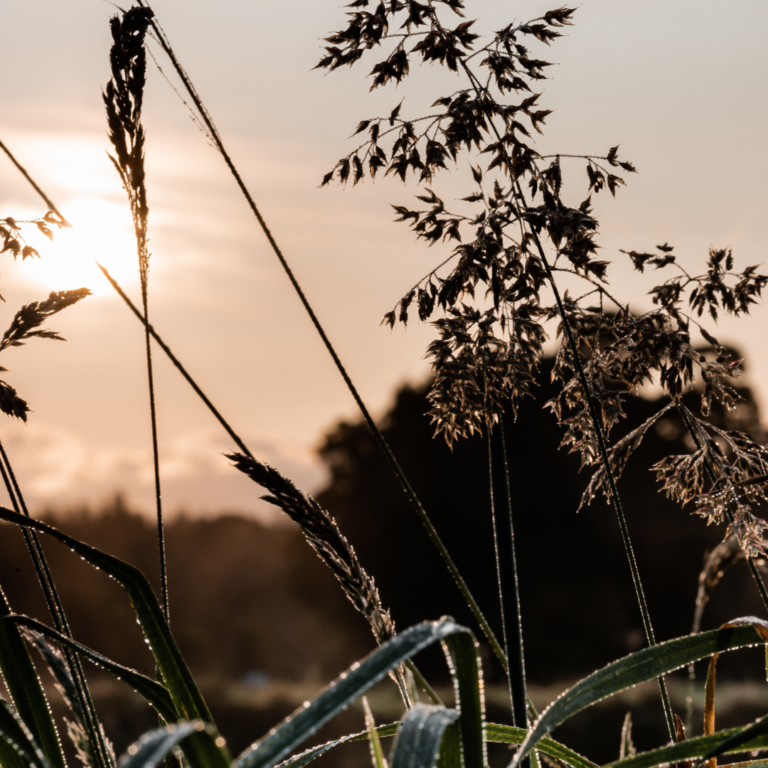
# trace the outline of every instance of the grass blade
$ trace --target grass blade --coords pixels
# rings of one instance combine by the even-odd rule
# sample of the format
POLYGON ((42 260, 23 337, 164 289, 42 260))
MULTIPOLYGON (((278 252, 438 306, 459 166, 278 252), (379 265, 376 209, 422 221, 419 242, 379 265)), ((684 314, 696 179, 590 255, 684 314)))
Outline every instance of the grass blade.
POLYGON ((34 619, 23 615, 12 614, 2 618, 0 622, 12 623, 32 630, 82 655, 98 666, 108 671, 126 683, 149 703, 167 723, 173 723, 178 719, 178 715, 169 692, 162 684, 132 669, 119 664, 91 649, 34 619))
MULTIPOLYGON (((83 558, 115 579, 125 588, 176 709, 177 719, 190 720, 199 720, 213 725, 212 716, 172 636, 161 607, 146 577, 135 567, 69 536, 42 522, 19 515, 0 506, 0 519, 20 525, 49 535, 67 546, 83 558)), ((208 739, 193 737, 191 742, 201 749, 198 757, 202 765, 228 767, 229 761, 225 754, 208 739)))
POLYGON ((459 715, 457 711, 442 707, 417 704, 405 716, 392 754, 392 768, 433 768, 436 764, 446 731, 457 722, 459 715))
POLYGON ((363 704, 371 751, 371 755, 374 768, 388 768, 386 759, 384 757, 380 741, 377 733, 374 719, 367 698, 363 697, 363 704))
MULTIPOLYGON (((596 764, 560 743, 548 737, 543 737, 536 746, 535 750, 575 768, 597 768, 596 764)), ((489 723, 486 727, 486 741, 495 743, 522 744, 528 733, 526 729, 511 726, 489 723)))
POLYGON ((457 707, 459 711, 459 726, 461 738, 464 764, 465 768, 484 768, 487 762, 484 732, 484 688, 477 651, 476 641, 472 633, 467 632, 449 637, 444 641, 451 662, 457 707))
POLYGON ((8 702, 0 699, 0 764, 5 768, 25 768, 27 764, 41 768, 52 768, 51 763, 35 742, 32 735, 15 710, 8 702))
POLYGON ((491 509, 503 635, 509 666, 507 671, 512 709, 512 721, 514 725, 525 728, 528 724, 524 651, 514 526, 510 477, 503 427, 503 417, 498 413, 498 423, 486 426, 491 496, 491 509))
POLYGON ((740 751, 745 749, 744 745, 753 741, 759 737, 768 734, 768 716, 765 716, 756 722, 727 738, 718 745, 712 747, 703 755, 702 760, 707 761, 711 759, 713 764, 716 765, 716 757, 727 752, 740 751))
POLYGON ((164 727, 144 734, 139 741, 130 746, 125 755, 121 757, 118 768, 156 768, 177 746, 184 750, 185 744, 193 739, 208 740, 213 748, 217 749, 217 742, 223 742, 213 727, 198 720, 190 722, 182 722, 164 727))
MULTIPOLYGON (((43 689, 25 643, 17 627, 12 624, 0 621, 0 670, 20 719, 28 729, 53 768, 66 768, 57 732, 43 689)), ((10 614, 10 609, 3 592, 0 588, 0 616, 10 614)))
MULTIPOLYGON (((471 633, 448 618, 433 622, 425 622, 408 629, 383 645, 361 662, 355 665, 315 699, 300 709, 269 735, 240 756, 235 764, 235 768, 267 768, 275 765, 285 758, 292 750, 348 705, 408 658, 437 641, 445 641, 451 648, 454 635, 471 637, 471 633)), ((460 650, 457 654, 463 666, 464 653, 460 650)))
POLYGON ((521 761, 543 736, 581 710, 613 694, 642 682, 656 678, 694 661, 725 651, 752 645, 764 644, 765 640, 750 622, 752 618, 737 620, 740 624, 666 642, 637 652, 616 661, 582 680, 563 694, 544 711, 531 730, 511 764, 512 768, 517 768, 521 761))
MULTIPOLYGON (((319 757, 337 746, 355 741, 364 741, 370 737, 369 731, 367 730, 353 734, 349 734, 340 738, 312 748, 291 757, 279 764, 276 768, 302 768, 315 759, 319 757)), ((379 738, 395 736, 400 726, 400 722, 395 722, 390 724, 379 726, 375 728, 376 733, 379 738)))
MULTIPOLYGON (((278 768, 302 768, 315 759, 338 746, 349 742, 366 740, 369 736, 368 731, 361 731, 315 747, 293 756, 279 764, 278 768)), ((539 752, 565 763, 573 768, 598 768, 596 764, 553 739, 544 736, 539 742, 536 748, 539 752)), ((528 732, 526 729, 501 724, 487 723, 485 727, 485 737, 487 742, 511 744, 522 744, 528 732)), ((379 738, 391 737, 397 734, 401 723, 397 722, 376 727, 376 732, 379 738)), ((738 729, 733 729, 730 734, 738 729)))
POLYGON ((748 727, 727 729, 710 735, 694 738, 642 753, 608 764, 602 768, 654 768, 655 766, 678 762, 693 758, 706 758, 717 755, 754 750, 768 747, 768 724, 765 717, 748 727))

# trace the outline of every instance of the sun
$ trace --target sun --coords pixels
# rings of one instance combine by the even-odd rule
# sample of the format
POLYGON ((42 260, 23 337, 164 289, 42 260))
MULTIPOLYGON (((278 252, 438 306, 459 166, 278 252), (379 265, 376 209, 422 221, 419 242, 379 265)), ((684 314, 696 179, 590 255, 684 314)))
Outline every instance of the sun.
POLYGON ((130 214, 126 206, 91 197, 69 200, 65 209, 67 218, 73 227, 59 230, 54 226, 52 242, 29 227, 24 231, 25 238, 40 253, 40 258, 29 258, 18 264, 19 276, 26 282, 31 282, 49 291, 87 287, 96 295, 114 294, 114 290, 98 268, 96 262, 100 263, 123 288, 130 287, 138 280, 138 267, 135 242, 130 214))

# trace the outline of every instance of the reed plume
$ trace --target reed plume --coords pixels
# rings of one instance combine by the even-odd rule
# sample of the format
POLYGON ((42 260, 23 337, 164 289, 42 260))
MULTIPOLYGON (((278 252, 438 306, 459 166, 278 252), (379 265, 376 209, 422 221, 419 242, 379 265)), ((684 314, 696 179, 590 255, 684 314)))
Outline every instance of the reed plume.
POLYGON ((389 612, 382 607, 377 587, 373 579, 362 567, 354 550, 340 530, 334 518, 310 496, 303 493, 277 470, 265 463, 242 454, 234 453, 226 456, 234 462, 234 466, 270 493, 260 498, 280 509, 300 526, 309 544, 338 579, 346 596, 354 606, 369 622, 377 643, 381 644, 395 636, 395 626, 389 612))
POLYGON ((135 7, 110 20, 113 40, 110 56, 112 79, 108 82, 103 97, 106 108, 110 140, 116 153, 110 157, 122 181, 128 197, 134 224, 141 285, 152 433, 161 586, 164 615, 169 618, 168 586, 160 481, 156 410, 155 404, 148 308, 149 253, 147 246, 147 224, 148 210, 145 179, 144 153, 145 135, 141 117, 146 71, 146 56, 144 41, 153 13, 150 9, 135 7))

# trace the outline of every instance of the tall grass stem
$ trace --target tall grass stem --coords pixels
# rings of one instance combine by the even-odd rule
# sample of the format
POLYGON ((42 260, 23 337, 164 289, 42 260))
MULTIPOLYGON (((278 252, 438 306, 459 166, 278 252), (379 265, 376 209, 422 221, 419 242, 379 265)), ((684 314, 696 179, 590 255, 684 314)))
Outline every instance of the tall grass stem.
POLYGON ((151 336, 191 387, 200 398, 241 451, 250 458, 254 458, 252 454, 246 445, 186 370, 182 364, 157 333, 151 324, 147 324, 140 310, 136 307, 117 282, 102 265, 96 262, 99 268, 116 292, 142 324, 146 326, 151 336))
POLYGON ((44 192, 36 183, 22 165, 18 161, 3 142, 0 140, 0 149, 2 149, 14 165, 44 201, 50 210, 58 215, 62 221, 66 221, 65 217, 63 216, 52 201, 47 196, 44 192))
MULTIPOLYGON (((625 516, 618 492, 615 477, 610 464, 602 421, 584 370, 580 355, 554 275, 537 232, 531 227, 530 232, 545 270, 547 281, 552 289, 567 341, 584 395, 597 440, 598 448, 609 483, 612 501, 617 517, 646 636, 649 646, 655 646, 656 642, 645 595, 625 516)), ((513 166, 493 118, 493 114, 489 112, 487 116, 488 122, 498 141, 502 151, 505 165, 512 185, 514 197, 523 210, 529 210, 522 188, 513 173, 513 166)), ((676 726, 665 681, 661 676, 658 681, 665 716, 670 736, 674 741, 676 733, 676 726)), ((485 89, 462 58, 461 65, 479 99, 485 89)))
MULTIPOLYGON (((505 669, 507 665, 505 654, 464 579, 449 554, 416 494, 361 398, 304 293, 224 146, 216 127, 158 24, 153 18, 151 25, 157 40, 172 63, 200 114, 218 150, 221 154, 298 296, 360 410, 367 424, 393 472, 402 486, 408 499, 452 576, 479 625, 505 669)), ((137 0, 142 7, 150 8, 146 0, 137 0)))
MULTIPOLYGON (((500 414, 498 422, 487 427, 488 458, 491 504, 496 562, 504 642, 509 665, 508 676, 512 709, 512 725, 522 728, 528 727, 526 682, 522 624, 511 491, 502 416, 500 414)), ((525 766, 531 766, 528 758, 525 766)))
MULTIPOLYGON (((90 743, 95 746, 94 753, 97 768, 109 768, 113 765, 111 754, 106 745, 81 662, 77 654, 65 647, 61 648, 72 674, 79 705, 83 713, 90 743)), ((50 613, 56 629, 72 640, 72 633, 51 574, 50 569, 37 533, 24 528, 23 534, 50 613)), ((15 512, 31 518, 22 493, 3 445, 0 440, 0 472, 15 512)))

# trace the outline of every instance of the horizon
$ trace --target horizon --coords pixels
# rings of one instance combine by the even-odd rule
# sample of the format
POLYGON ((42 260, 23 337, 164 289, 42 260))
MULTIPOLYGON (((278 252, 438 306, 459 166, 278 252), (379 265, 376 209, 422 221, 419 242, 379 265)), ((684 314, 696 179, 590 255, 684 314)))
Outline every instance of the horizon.
MULTIPOLYGON (((14 31, 1 52, 5 106, 0 122, 0 138, 76 228, 55 234, 53 242, 29 236, 42 259, 3 264, 0 290, 6 298, 6 326, 19 306, 53 291, 87 285, 95 294, 46 324, 70 340, 65 345, 39 339, 4 355, 7 382, 31 403, 29 424, 7 420, 0 430, 33 512, 54 504, 98 503, 123 487, 129 503, 151 508, 152 474, 141 330, 91 262, 104 262, 135 301, 139 293, 130 215, 119 180, 110 164, 100 91, 108 79, 109 4, 80 0, 62 5, 48 1, 13 7, 14 31)), ((320 39, 341 25, 342 13, 333 3, 222 4, 212 16, 200 0, 179 7, 162 0, 152 5, 207 106, 244 178, 375 418, 383 416, 398 385, 423 381, 429 373, 422 356, 433 330, 413 321, 406 332, 379 327, 381 318, 450 245, 426 249, 405 227, 392 225, 390 203, 403 203, 419 190, 387 178, 353 188, 317 188, 323 175, 350 146, 349 137, 360 119, 388 111, 404 96, 413 109, 430 98, 430 82, 369 93, 363 70, 322 75, 312 70, 322 52, 320 39)), ((543 86, 542 106, 552 109, 541 146, 600 152, 617 143, 639 170, 613 200, 606 192, 594 199, 602 223, 602 257, 619 262, 619 248, 645 250, 669 241, 686 265, 702 265, 708 247, 732 247, 738 268, 764 261, 766 238, 761 222, 768 196, 763 183, 768 163, 762 144, 768 106, 754 95, 763 89, 768 55, 758 36, 768 9, 755 1, 745 3, 753 22, 744 30, 740 17, 723 18, 719 4, 682 2, 673 9, 657 0, 637 9, 601 0, 583 3, 565 37, 545 51, 558 65, 543 86)), ((324 481, 315 450, 323 434, 339 420, 359 418, 352 401, 223 164, 208 146, 153 63, 149 63, 145 113, 150 214, 150 321, 256 453, 311 493, 324 481)), ((193 514, 216 514, 216 509, 235 507, 247 514, 266 514, 253 485, 229 467, 222 455, 232 444, 157 350, 161 469, 167 512, 187 506, 193 514)), ((745 350, 747 377, 761 406, 768 403, 768 357, 761 355, 765 308, 759 304, 748 319, 721 322, 719 339, 745 350)), ((18 219, 45 213, 38 197, 4 155, 0 155, 0 212, 18 219)), ((612 284, 637 307, 650 306, 628 264, 617 264, 612 284)), ((479 26, 492 30, 500 10, 482 0, 479 26)), ((520 17, 533 16, 548 3, 521 2, 520 17)), ((458 190, 455 180, 436 178, 435 190, 458 190)), ((171 70, 150 44, 167 75, 171 70)))

